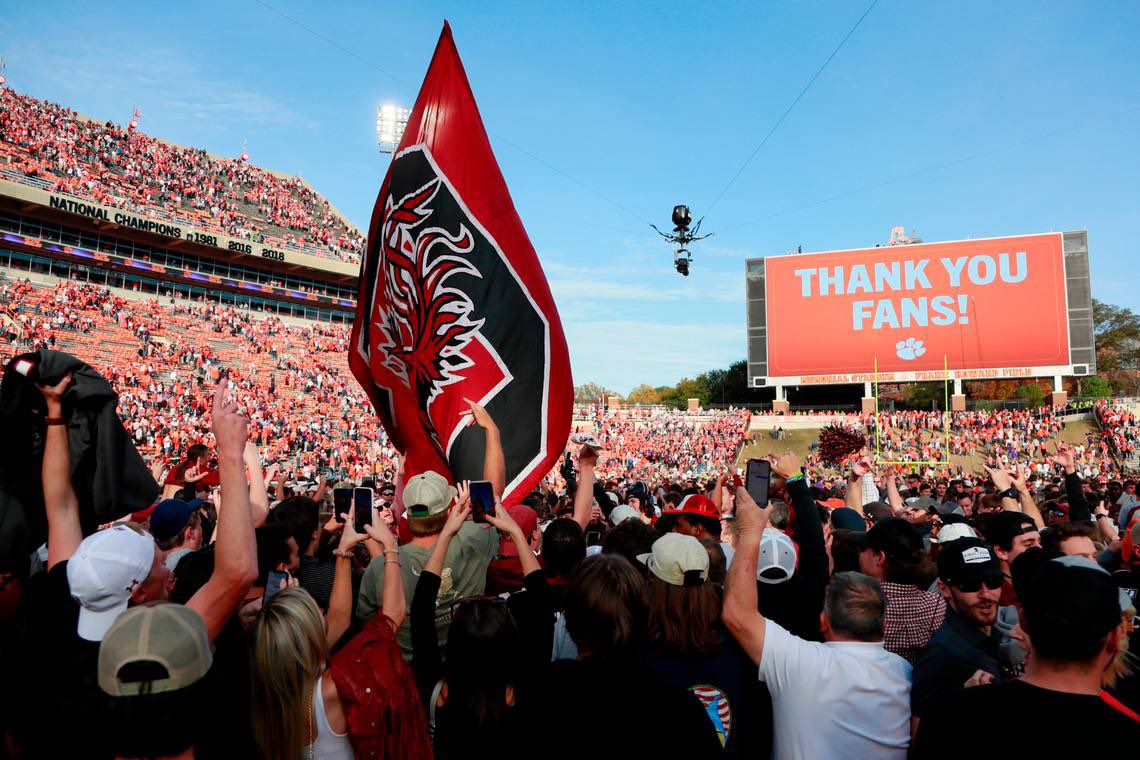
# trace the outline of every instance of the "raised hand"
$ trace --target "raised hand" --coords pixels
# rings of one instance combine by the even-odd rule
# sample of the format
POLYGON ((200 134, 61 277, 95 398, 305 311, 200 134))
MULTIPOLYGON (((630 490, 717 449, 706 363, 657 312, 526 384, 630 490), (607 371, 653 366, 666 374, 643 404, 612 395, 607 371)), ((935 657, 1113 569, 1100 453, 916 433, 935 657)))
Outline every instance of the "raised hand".
POLYGON ((736 493, 736 518, 739 530, 743 532, 753 531, 760 532, 767 526, 773 506, 770 500, 763 508, 757 505, 745 488, 739 488, 736 493))
POLYGON ((226 396, 229 386, 229 379, 224 375, 219 382, 215 392, 213 401, 211 426, 217 443, 219 456, 225 455, 241 459, 248 437, 248 421, 238 410, 238 405, 227 401, 226 396))
POLYGON ((451 507, 448 517, 441 531, 441 536, 452 537, 459 532, 463 525, 470 515, 471 511, 470 499, 465 500, 457 503, 451 507))
MULTIPOLYGON (((355 528, 355 505, 348 512, 345 523, 343 524, 341 536, 338 545, 338 549, 342 551, 347 551, 370 536, 357 532, 355 528)), ((375 522, 375 511, 372 518, 375 522)))
POLYGON ((851 467, 852 475, 856 478, 862 478, 865 474, 873 472, 874 466, 870 455, 864 455, 852 462, 851 467))
POLYGON ((489 512, 485 515, 487 522, 501 532, 512 536, 517 532, 521 532, 521 530, 513 518, 506 509, 503 508, 500 500, 496 499, 494 516, 489 512))
POLYGON ((1076 470, 1076 463, 1074 451, 1068 445, 1063 442, 1058 442, 1057 447, 1057 453, 1049 458, 1052 462, 1060 466, 1065 470, 1066 474, 1073 474, 1076 470))
POLYGON ((996 488, 1000 491, 1005 491, 1009 489, 1013 483, 1013 479, 1010 473, 1006 470, 999 467, 988 467, 987 465, 986 470, 994 483, 996 488))
POLYGON ((772 471, 786 479, 796 475, 801 474, 801 460, 794 452, 782 452, 777 454, 770 454, 766 457, 772 465, 772 471))
MULTIPOLYGON (((361 538, 370 538, 378 542, 386 551, 398 548, 398 542, 395 536, 391 531, 382 513, 382 510, 373 510, 372 519, 371 523, 365 526, 365 531, 367 535, 361 538)), ((350 517, 349 523, 353 522, 350 517)))
POLYGON ((62 409, 62 398, 65 392, 70 385, 73 379, 71 373, 67 373, 60 381, 55 384, 50 386, 37 384, 36 386, 44 398, 48 411, 48 416, 59 416, 55 413, 62 409))
POLYGON ((465 398, 464 401, 469 405, 469 409, 461 414, 461 416, 469 416, 474 423, 485 430, 493 430, 497 428, 491 417, 484 407, 474 401, 465 398))
POLYGON ((460 481, 456 484, 457 494, 453 505, 453 509, 460 507, 470 507, 470 488, 469 481, 460 481))

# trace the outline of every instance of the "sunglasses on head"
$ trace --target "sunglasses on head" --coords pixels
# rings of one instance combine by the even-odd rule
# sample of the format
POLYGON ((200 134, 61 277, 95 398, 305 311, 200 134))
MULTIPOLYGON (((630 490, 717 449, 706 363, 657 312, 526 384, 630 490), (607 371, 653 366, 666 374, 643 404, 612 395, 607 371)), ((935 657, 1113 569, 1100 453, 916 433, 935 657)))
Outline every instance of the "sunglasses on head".
POLYGON ((949 582, 950 584, 959 590, 966 593, 975 593, 979 591, 983 585, 990 590, 998 590, 1002 588, 1003 578, 1000 576, 989 576, 981 578, 973 578, 949 582))

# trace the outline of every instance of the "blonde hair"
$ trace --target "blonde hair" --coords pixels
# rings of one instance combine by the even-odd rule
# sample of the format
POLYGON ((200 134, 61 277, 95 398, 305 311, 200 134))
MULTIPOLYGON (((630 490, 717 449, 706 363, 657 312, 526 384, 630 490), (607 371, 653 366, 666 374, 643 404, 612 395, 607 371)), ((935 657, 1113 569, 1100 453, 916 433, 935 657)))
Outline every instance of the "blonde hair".
POLYGON ((255 629, 252 665, 252 720, 254 735, 264 757, 274 759, 301 758, 304 748, 316 738, 309 735, 310 721, 307 714, 312 710, 313 690, 328 661, 328 649, 322 614, 309 593, 299 588, 287 588, 276 593, 260 614, 255 629))
POLYGON ((1113 660, 1109 663, 1102 675, 1102 685, 1107 688, 1115 686, 1119 680, 1134 672, 1134 663, 1138 660, 1137 655, 1129 651, 1130 634, 1133 630, 1133 621, 1136 611, 1135 607, 1130 607, 1122 613, 1120 648, 1113 660))

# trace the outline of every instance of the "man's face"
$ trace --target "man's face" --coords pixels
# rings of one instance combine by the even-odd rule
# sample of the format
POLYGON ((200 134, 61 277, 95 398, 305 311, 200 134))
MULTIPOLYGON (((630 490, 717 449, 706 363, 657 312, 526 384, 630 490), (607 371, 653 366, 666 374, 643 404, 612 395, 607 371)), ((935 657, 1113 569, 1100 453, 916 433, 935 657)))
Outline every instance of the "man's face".
POLYGON ((876 551, 870 547, 864 547, 859 554, 859 558, 860 572, 873 578, 880 579, 883 577, 882 564, 882 553, 876 551))
POLYGON ((1118 482, 1111 482, 1108 486, 1108 492, 1112 497, 1117 498, 1122 494, 1123 490, 1121 484, 1118 482))
POLYGON ((1123 492, 1134 496, 1136 493, 1136 484, 1133 482, 1129 482, 1124 485, 1123 492))
POLYGON ((1060 544, 1060 548, 1063 554, 1067 556, 1082 556, 1096 563, 1097 553, 1095 545, 1091 538, 1084 536, 1074 536, 1064 540, 1060 544))
POLYGON ((921 482, 920 478, 912 475, 907 477, 907 485, 909 490, 913 491, 917 490, 921 482))
POLYGON ((1014 537, 1006 559, 1011 564, 1022 553, 1028 549, 1033 547, 1040 546, 1040 535, 1038 531, 1031 531, 1014 537))
POLYGON ((921 509, 909 508, 904 511, 904 519, 913 524, 920 525, 928 523, 933 520, 933 515, 925 509, 921 509))
POLYGON ((149 576, 132 593, 132 598, 139 602, 162 601, 168 600, 170 591, 173 586, 174 580, 173 575, 165 563, 162 550, 155 545, 155 556, 149 576))
POLYGON ((1001 590, 1001 583, 1000 578, 995 577, 986 580, 995 585, 994 589, 984 584, 979 585, 976 591, 964 591, 960 587, 947 584, 940 580, 939 587, 950 606, 961 615, 980 628, 992 626, 996 620, 1001 590))
POLYGON ((927 497, 931 496, 932 492, 931 487, 927 484, 922 484, 919 489, 919 494, 923 497, 927 497))
POLYGON ((387 503, 391 503, 394 499, 394 489, 387 488, 380 491, 380 499, 387 503))
POLYGON ((294 537, 290 536, 287 540, 287 544, 289 548, 289 562, 285 569, 291 573, 296 571, 299 567, 299 547, 294 537))
POLYGON ((702 534, 701 527, 695 523, 690 523, 683 515, 676 518, 672 532, 679 533, 699 538, 702 534))

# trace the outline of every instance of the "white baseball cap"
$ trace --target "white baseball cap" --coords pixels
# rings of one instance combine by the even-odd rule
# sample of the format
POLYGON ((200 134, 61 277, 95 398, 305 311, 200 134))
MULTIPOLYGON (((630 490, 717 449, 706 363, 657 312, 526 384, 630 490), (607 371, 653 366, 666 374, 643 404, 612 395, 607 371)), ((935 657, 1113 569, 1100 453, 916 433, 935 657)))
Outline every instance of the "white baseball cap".
POLYGON ((631 506, 626 504, 615 506, 611 511, 609 517, 612 525, 616 526, 626 520, 640 517, 640 512, 631 506))
POLYGON ((764 529, 760 543, 760 551, 757 567, 757 581, 769 584, 778 584, 787 581, 794 575, 798 558, 797 548, 791 538, 785 533, 775 528, 768 528, 764 529))
POLYGON ((966 537, 977 537, 976 531, 968 524, 959 522, 945 525, 940 528, 937 536, 929 538, 932 544, 947 543, 966 537))
POLYGON ((698 539, 689 535, 677 533, 666 533, 653 543, 651 552, 638 555, 637 559, 644 564, 656 577, 669 584, 677 586, 697 585, 707 580, 710 562, 707 551, 698 539))
POLYGON ((132 590, 148 578, 155 560, 155 540, 148 534, 141 534, 124 525, 116 525, 91 535, 84 539, 68 562, 66 572, 71 595, 80 605, 77 630, 79 637, 91 641, 101 641, 107 631, 128 606, 132 590))
POLYGON ((410 517, 427 517, 444 512, 450 506, 457 495, 457 491, 441 474, 428 470, 409 479, 404 489, 402 499, 410 517))

